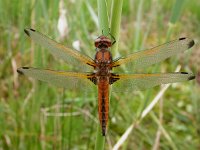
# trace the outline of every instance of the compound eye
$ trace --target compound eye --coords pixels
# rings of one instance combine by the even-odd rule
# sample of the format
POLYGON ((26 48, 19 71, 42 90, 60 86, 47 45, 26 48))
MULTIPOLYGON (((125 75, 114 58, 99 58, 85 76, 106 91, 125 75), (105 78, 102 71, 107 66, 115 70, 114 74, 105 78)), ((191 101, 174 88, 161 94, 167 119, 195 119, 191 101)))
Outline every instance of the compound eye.
POLYGON ((94 43, 96 48, 98 48, 99 45, 101 40, 98 38, 94 41, 96 42, 94 43))
POLYGON ((107 43, 108 48, 109 47, 113 46, 112 45, 112 44, 109 40, 107 43))
POLYGON ((99 45, 99 41, 97 42, 96 40, 95 42, 95 46, 97 49, 99 45))

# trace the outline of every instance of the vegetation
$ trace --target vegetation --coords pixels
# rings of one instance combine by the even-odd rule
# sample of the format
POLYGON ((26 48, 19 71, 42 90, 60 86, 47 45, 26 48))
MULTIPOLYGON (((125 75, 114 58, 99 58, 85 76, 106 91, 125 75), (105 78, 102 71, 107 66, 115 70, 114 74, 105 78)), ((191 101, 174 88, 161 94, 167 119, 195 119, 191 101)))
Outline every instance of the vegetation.
MULTIPOLYGON (((0 149, 4 150, 11 149, 45 150, 50 149, 94 149, 98 123, 97 108, 97 99, 96 92, 92 93, 79 90, 73 91, 64 90, 35 80, 19 76, 16 71, 17 68, 23 66, 30 66, 40 68, 48 68, 56 70, 74 70, 76 68, 57 59, 50 55, 47 50, 31 42, 24 32, 24 28, 31 27, 72 48, 74 41, 79 40, 81 51, 92 57, 95 55, 94 40, 101 33, 98 21, 98 6, 96 1, 76 1, 72 0, 68 1, 64 1, 63 5, 58 1, 38 1, 34 0, 6 1, 0 0, 0 90, 0 149), (61 14, 61 9, 67 9, 66 17, 68 24, 67 30, 65 38, 61 38, 57 28, 58 21, 61 14)), ((110 118, 109 127, 105 142, 105 149, 118 148, 118 144, 124 149, 180 149, 195 150, 200 149, 200 109, 199 86, 196 80, 177 84, 172 84, 169 88, 157 87, 144 91, 134 91, 131 93, 111 93, 110 102, 110 118), (158 94, 162 94, 161 99, 151 110, 144 114, 144 110, 151 104, 153 100, 158 94)), ((194 0, 165 0, 161 1, 153 0, 149 1, 139 0, 124 0, 123 4, 121 17, 120 32, 111 25, 111 32, 116 32, 119 37, 118 48, 113 49, 115 58, 120 55, 125 56, 131 53, 158 45, 170 40, 185 36, 193 38, 197 44, 194 48, 186 53, 175 56, 159 64, 148 68, 144 72, 174 72, 177 68, 181 71, 194 72, 200 71, 198 62, 200 55, 198 43, 200 39, 200 30, 199 26, 200 22, 200 1, 194 0)), ((112 0, 107 0, 108 17, 110 22, 112 18, 111 14, 112 0)))

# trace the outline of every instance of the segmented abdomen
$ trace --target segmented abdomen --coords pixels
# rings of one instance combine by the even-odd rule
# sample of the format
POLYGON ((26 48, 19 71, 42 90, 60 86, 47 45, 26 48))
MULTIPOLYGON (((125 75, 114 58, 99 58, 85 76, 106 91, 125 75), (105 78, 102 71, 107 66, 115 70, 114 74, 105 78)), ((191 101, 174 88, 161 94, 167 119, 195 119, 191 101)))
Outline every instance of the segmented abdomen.
POLYGON ((109 83, 108 79, 105 78, 101 79, 101 77, 98 83, 98 108, 99 120, 102 128, 102 132, 103 136, 105 136, 108 122, 109 110, 109 83))

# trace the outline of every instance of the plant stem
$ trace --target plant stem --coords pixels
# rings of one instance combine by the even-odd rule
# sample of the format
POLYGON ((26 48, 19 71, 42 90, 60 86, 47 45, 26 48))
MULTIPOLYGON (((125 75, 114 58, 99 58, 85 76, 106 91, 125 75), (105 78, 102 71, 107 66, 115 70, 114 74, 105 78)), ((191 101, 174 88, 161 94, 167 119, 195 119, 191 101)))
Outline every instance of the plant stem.
POLYGON ((172 33, 177 21, 178 21, 179 17, 180 17, 181 11, 183 7, 183 5, 185 1, 186 0, 176 0, 176 1, 172 9, 172 12, 171 17, 169 23, 169 27, 167 32, 167 36, 166 40, 168 41, 170 39, 171 33, 172 33))
POLYGON ((106 1, 104 0, 98 0, 98 14, 99 26, 100 27, 99 29, 100 34, 102 34, 102 31, 104 35, 108 35, 109 31, 108 17, 107 6, 106 1))
POLYGON ((143 8, 144 4, 143 6, 144 0, 140 0, 139 3, 138 11, 137 12, 136 27, 134 28, 136 28, 135 32, 135 36, 134 39, 135 37, 134 42, 134 50, 138 50, 140 45, 140 41, 141 29, 141 24, 142 16, 143 8))
POLYGON ((123 0, 113 0, 112 3, 111 21, 110 24, 111 22, 111 35, 115 37, 116 42, 111 48, 111 52, 112 50, 113 55, 118 57, 119 56, 118 51, 119 34, 120 30, 121 16, 122 8, 123 0))
MULTIPOLYGON (((116 54, 118 46, 119 36, 120 25, 121 19, 121 15, 123 0, 113 0, 112 3, 112 10, 111 15, 112 13, 111 20, 111 35, 114 36, 115 40, 116 40, 116 44, 111 47, 111 51, 116 54)), ((98 0, 98 16, 99 22, 100 32, 105 35, 108 35, 110 31, 109 30, 108 18, 107 5, 105 0, 98 0)), ((95 148, 95 150, 100 150, 104 149, 105 140, 105 136, 102 136, 101 129, 100 125, 98 125, 97 132, 95 148)))
MULTIPOLYGON (((108 35, 109 31, 108 18, 107 5, 105 0, 98 0, 98 14, 99 26, 99 30, 100 34, 108 35)), ((105 141, 105 136, 102 136, 101 129, 100 125, 98 125, 96 135, 96 137, 95 150, 102 150, 104 149, 105 141)))
POLYGON ((104 149, 105 141, 105 136, 102 136, 101 130, 101 126, 99 124, 97 128, 96 141, 95 146, 95 150, 103 150, 104 149))

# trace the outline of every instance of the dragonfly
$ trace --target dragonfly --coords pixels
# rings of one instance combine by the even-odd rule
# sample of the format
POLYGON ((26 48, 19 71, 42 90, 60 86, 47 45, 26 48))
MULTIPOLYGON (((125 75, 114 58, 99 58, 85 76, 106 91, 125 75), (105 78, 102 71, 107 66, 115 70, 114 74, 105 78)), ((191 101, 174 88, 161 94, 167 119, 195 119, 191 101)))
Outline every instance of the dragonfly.
POLYGON ((69 64, 78 65, 82 68, 78 71, 59 71, 47 69, 41 69, 30 67, 23 67, 16 69, 19 74, 34 78, 38 80, 42 81, 67 89, 76 89, 80 87, 83 90, 87 90, 89 91, 96 88, 98 92, 98 115, 102 133, 102 137, 106 135, 107 131, 109 115, 109 95, 112 87, 112 92, 123 92, 127 91, 132 92, 135 90, 144 90, 161 84, 165 84, 185 81, 195 79, 195 75, 191 73, 184 72, 164 73, 155 73, 151 74, 141 73, 128 73, 118 72, 112 71, 116 68, 126 65, 136 69, 144 69, 149 66, 162 61, 172 56, 191 48, 195 44, 193 40, 189 38, 183 37, 155 47, 150 49, 145 50, 136 52, 131 54, 126 57, 120 57, 114 60, 110 51, 111 46, 115 43, 115 39, 114 42, 111 37, 104 35, 99 36, 94 42, 96 53, 94 58, 92 58, 80 51, 72 49, 61 44, 51 39, 39 32, 33 29, 24 29, 25 33, 36 43, 48 49, 51 54, 63 60, 69 64))

